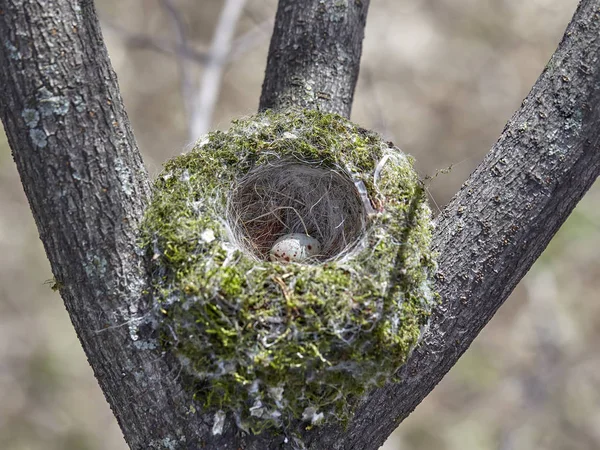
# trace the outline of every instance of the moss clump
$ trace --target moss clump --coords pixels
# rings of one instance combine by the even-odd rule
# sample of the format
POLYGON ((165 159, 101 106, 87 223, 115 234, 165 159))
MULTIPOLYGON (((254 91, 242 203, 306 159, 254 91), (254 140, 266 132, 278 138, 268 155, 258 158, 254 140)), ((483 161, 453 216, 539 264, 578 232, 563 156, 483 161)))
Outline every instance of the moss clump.
POLYGON ((177 355, 196 397, 209 409, 231 413, 240 427, 256 432, 272 427, 281 428, 298 419, 315 425, 329 420, 348 420, 356 399, 372 388, 390 380, 416 344, 429 315, 434 296, 430 288, 434 264, 430 248, 431 222, 422 184, 413 169, 411 159, 373 133, 360 128, 337 115, 308 111, 290 111, 282 113, 268 112, 234 122, 228 131, 211 133, 190 152, 169 161, 155 183, 153 199, 143 222, 143 243, 152 261, 156 302, 163 345, 177 355), (316 264, 279 264, 248 253, 237 245, 225 216, 229 197, 237 182, 253 170, 284 158, 341 172, 359 186, 365 187, 370 210, 360 240, 351 253, 316 264))

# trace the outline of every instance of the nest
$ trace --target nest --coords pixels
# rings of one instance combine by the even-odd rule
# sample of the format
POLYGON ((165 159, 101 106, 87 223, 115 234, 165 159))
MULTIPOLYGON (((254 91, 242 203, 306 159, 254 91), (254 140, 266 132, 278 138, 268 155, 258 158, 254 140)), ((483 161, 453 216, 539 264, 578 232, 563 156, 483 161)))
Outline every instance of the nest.
POLYGON ((365 130, 338 116, 311 111, 289 111, 277 114, 269 112, 235 122, 228 131, 211 133, 188 153, 169 161, 154 185, 154 194, 142 224, 143 244, 152 267, 156 319, 162 347, 179 359, 187 389, 216 417, 213 432, 218 433, 226 421, 233 421, 242 429, 256 433, 269 428, 287 428, 299 421, 312 425, 349 419, 358 400, 370 389, 390 381, 418 341, 436 298, 431 288, 435 265, 430 248, 432 225, 423 187, 412 167, 412 160, 374 133, 365 130), (269 249, 280 236, 300 232, 320 241, 322 253, 307 264, 271 262, 268 257, 269 249))
POLYGON ((345 172, 320 167, 316 164, 304 163, 288 158, 281 158, 256 168, 236 182, 228 201, 227 218, 232 231, 234 241, 249 253, 262 260, 267 260, 269 252, 276 240, 285 234, 298 233, 305 234, 317 239, 321 245, 322 252, 314 258, 321 262, 342 257, 352 252, 363 235, 366 223, 366 215, 365 208, 352 179, 345 172))

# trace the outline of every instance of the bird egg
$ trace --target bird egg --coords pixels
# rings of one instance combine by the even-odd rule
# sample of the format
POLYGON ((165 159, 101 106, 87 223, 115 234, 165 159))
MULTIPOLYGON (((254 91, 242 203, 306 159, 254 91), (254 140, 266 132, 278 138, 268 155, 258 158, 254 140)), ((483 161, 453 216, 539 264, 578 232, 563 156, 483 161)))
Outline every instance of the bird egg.
POLYGON ((303 262, 310 258, 319 254, 321 250, 321 245, 318 240, 305 234, 297 233, 283 235, 275 242, 270 251, 270 257, 271 261, 284 262, 303 262))

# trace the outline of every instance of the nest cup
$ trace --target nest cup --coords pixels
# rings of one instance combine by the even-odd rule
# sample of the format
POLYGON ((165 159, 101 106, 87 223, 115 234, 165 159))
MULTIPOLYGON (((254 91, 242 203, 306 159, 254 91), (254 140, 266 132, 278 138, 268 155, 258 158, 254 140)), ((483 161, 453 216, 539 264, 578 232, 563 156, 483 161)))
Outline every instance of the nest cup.
POLYGON ((372 388, 390 382, 418 340, 435 300, 431 281, 435 266, 430 248, 432 226, 423 188, 412 166, 412 160, 376 135, 338 116, 311 111, 288 111, 281 113, 267 112, 234 122, 228 131, 211 133, 188 153, 169 161, 155 183, 153 199, 142 222, 142 243, 153 266, 153 292, 162 347, 178 356, 188 388, 203 407, 215 413, 215 434, 230 419, 241 428, 256 433, 269 428, 285 428, 300 420, 311 426, 349 419, 359 398, 372 388), (303 233, 320 241, 321 252, 303 264, 270 262, 269 250, 280 237, 292 233, 303 233))
POLYGON ((364 232, 366 224, 366 210, 352 180, 342 168, 334 169, 324 168, 313 162, 303 162, 289 158, 279 158, 267 164, 257 167, 235 183, 228 200, 227 219, 232 231, 232 240, 250 254, 261 260, 267 260, 274 243, 284 235, 296 233, 308 235, 318 240, 321 245, 321 252, 307 262, 322 262, 342 257, 355 249, 364 232))

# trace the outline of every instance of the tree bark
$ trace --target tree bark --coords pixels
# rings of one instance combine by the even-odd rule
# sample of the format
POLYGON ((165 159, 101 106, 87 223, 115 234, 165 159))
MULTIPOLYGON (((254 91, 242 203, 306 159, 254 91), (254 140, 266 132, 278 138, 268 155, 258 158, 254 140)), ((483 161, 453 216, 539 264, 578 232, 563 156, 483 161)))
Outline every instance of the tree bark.
POLYGON ((182 391, 173 368, 158 349, 154 349, 139 335, 130 333, 131 322, 143 308, 143 292, 146 286, 146 273, 136 247, 137 227, 149 196, 149 182, 119 92, 116 76, 110 65, 92 1, 88 0, 0 0, 0 113, 14 158, 58 287, 94 373, 123 431, 126 440, 132 449, 167 448, 166 444, 178 445, 188 437, 195 443, 210 430, 199 414, 186 414, 194 404, 182 391))
MULTIPOLYGON (((222 435, 212 436, 212 415, 206 415, 182 387, 175 363, 143 337, 144 323, 136 318, 145 307, 146 272, 135 246, 136 230, 149 194, 148 183, 101 36, 91 0, 0 0, 0 114, 42 239, 63 299, 92 367, 131 448, 246 449, 301 448, 301 440, 310 449, 377 449, 394 429, 434 387, 465 350, 537 258, 600 171, 600 0, 583 0, 554 56, 520 109, 509 122, 500 139, 441 215, 435 235, 435 246, 440 255, 437 288, 443 298, 420 345, 400 372, 402 382, 377 390, 362 403, 347 430, 335 425, 283 435, 243 436, 229 419, 222 435), (140 333, 129 327, 133 319, 142 328, 140 333)), ((306 15, 290 0, 281 0, 260 108, 294 105, 317 108, 349 115, 368 1, 327 2, 306 2, 306 15), (343 25, 332 19, 342 17, 343 25)))
POLYGON ((259 110, 272 109, 283 109, 291 106, 314 109, 336 113, 349 118, 358 75, 367 14, 370 0, 279 0, 274 29, 269 51, 265 78, 260 101, 259 110))

